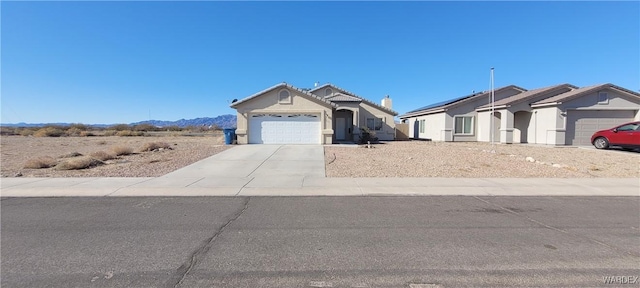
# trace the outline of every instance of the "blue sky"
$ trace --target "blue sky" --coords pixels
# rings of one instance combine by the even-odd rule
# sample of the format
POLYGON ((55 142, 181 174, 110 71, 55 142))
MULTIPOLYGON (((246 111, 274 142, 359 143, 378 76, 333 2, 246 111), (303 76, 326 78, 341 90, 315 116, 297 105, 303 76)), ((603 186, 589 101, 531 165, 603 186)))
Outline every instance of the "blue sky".
POLYGON ((230 99, 240 99, 283 81, 301 88, 311 88, 314 82, 332 83, 378 103, 386 93, 392 97, 394 110, 403 113, 415 108, 490 88, 490 67, 495 67, 495 87, 513 84, 529 89, 564 83, 584 86, 610 82, 635 91, 640 90, 640 2, 632 2, 119 2, 13 2, 1 1, 1 123, 69 122, 93 124, 127 123, 151 119, 172 120, 214 116, 235 113, 228 105, 230 99))

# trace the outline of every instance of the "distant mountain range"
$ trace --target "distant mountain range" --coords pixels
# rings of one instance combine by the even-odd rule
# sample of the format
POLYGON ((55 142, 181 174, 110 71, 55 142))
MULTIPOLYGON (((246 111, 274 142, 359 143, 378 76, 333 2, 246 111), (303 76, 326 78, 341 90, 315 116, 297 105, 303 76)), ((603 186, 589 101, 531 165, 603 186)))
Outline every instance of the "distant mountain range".
MULTIPOLYGON (((205 126, 216 125, 222 128, 236 128, 236 115, 226 114, 228 115, 221 115, 213 118, 209 117, 204 117, 192 119, 182 119, 175 121, 149 120, 131 123, 128 125, 149 124, 159 127, 176 126, 180 127, 195 126, 205 126)), ((19 123, 6 123, 0 124, 0 126, 13 127, 39 127, 51 125, 67 126, 74 123, 26 123, 23 122, 19 123)), ((103 128, 115 125, 117 124, 90 124, 82 123, 90 126, 103 128)))

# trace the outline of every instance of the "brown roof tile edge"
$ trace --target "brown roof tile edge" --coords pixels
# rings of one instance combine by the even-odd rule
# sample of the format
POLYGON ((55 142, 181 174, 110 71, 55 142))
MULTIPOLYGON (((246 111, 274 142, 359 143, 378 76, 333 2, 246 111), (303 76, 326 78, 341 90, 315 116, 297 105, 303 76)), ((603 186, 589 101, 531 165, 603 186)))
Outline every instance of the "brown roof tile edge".
POLYGON ((593 92, 602 89, 610 88, 624 92, 632 95, 636 97, 640 98, 640 93, 631 90, 609 83, 608 83, 584 87, 571 91, 558 95, 535 102, 530 105, 541 105, 548 104, 561 103, 568 100, 574 99, 585 94, 593 92))
POLYGON ((360 99, 364 102, 377 108, 382 110, 383 111, 390 113, 394 116, 397 116, 398 114, 397 112, 391 109, 389 109, 380 105, 349 91, 336 86, 330 83, 327 83, 308 91, 312 93, 330 86, 336 89, 345 94, 356 97, 360 99))
POLYGON ((333 107, 337 107, 337 105, 317 95, 296 87, 285 82, 282 82, 263 90, 242 99, 236 102, 231 104, 230 107, 235 108, 240 104, 246 102, 259 96, 263 94, 281 87, 286 87, 290 89, 295 90, 301 93, 314 99, 325 103, 333 107))
MULTIPOLYGON (((527 100, 528 99, 538 96, 542 94, 549 93, 559 90, 567 88, 578 89, 578 87, 568 83, 564 83, 531 90, 521 93, 496 101, 493 106, 501 106, 517 104, 527 100)), ((485 109, 492 107, 491 103, 475 108, 478 110, 485 109)), ((549 97, 556 96, 554 95, 549 97)))

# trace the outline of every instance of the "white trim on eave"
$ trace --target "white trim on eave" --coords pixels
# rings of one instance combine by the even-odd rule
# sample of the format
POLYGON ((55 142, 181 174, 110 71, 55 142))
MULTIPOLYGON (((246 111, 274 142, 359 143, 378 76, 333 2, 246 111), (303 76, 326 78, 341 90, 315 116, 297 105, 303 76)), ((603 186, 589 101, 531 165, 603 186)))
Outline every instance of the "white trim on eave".
POLYGON ((556 106, 561 104, 564 102, 549 102, 551 103, 534 104, 529 105, 533 108, 539 108, 552 106, 556 106))
MULTIPOLYGON (((493 107, 485 107, 483 108, 476 108, 475 111, 477 112, 481 112, 489 110, 493 109, 491 108, 493 107)), ((505 109, 511 107, 511 105, 501 105, 499 106, 494 106, 493 108, 496 109, 505 109)))

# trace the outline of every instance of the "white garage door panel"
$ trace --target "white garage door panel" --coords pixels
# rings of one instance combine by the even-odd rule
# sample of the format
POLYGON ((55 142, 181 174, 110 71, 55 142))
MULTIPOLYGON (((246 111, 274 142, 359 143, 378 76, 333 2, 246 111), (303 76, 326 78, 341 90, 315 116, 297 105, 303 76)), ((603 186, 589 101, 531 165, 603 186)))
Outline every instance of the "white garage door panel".
POLYGON ((320 144, 320 116, 313 115, 269 114, 271 115, 255 115, 250 118, 249 123, 249 144, 320 144))
POLYGON ((590 139, 594 132, 601 130, 608 129, 624 123, 633 121, 636 111, 632 110, 569 110, 567 118, 566 144, 571 145, 591 145, 590 139))

